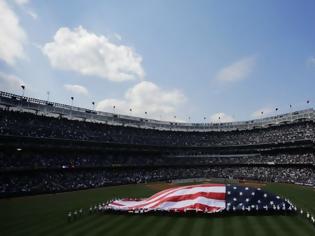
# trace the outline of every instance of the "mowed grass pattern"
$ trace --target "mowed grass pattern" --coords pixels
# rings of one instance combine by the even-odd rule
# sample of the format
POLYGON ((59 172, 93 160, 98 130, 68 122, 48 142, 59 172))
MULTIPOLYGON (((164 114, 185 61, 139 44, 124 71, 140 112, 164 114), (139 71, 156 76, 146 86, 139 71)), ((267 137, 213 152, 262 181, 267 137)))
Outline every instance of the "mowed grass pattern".
MULTIPOLYGON (((193 216, 195 217, 182 216, 126 215, 98 214, 88 215, 87 210, 89 206, 114 197, 144 197, 149 196, 158 191, 153 189, 151 185, 140 184, 138 185, 131 185, 119 186, 65 193, 18 198, 6 199, 0 200, 0 236, 13 235, 104 235, 109 236, 132 235, 143 236, 147 235, 154 236, 166 235, 173 236, 181 236, 190 235, 197 236, 214 235, 218 236, 222 235, 237 236, 270 236, 274 235, 297 236, 307 235, 311 236, 315 236, 315 227, 299 215, 293 216, 239 216, 217 217, 193 216), (84 215, 77 220, 71 223, 67 222, 67 212, 81 208, 85 210, 84 215)), ((311 188, 285 184, 267 184, 265 189, 281 195, 290 199, 301 208, 308 209, 315 216, 315 191, 311 188)))

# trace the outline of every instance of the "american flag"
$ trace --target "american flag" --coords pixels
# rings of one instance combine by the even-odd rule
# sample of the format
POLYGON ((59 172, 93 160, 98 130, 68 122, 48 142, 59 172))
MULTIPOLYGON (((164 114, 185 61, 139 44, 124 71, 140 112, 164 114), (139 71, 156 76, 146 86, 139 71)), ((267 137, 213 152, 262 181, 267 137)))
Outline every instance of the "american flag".
POLYGON ((104 206, 104 210, 122 211, 140 213, 155 211, 182 212, 192 211, 208 213, 212 213, 226 211, 287 211, 294 210, 294 206, 287 200, 285 200, 271 193, 264 191, 259 188, 246 187, 242 186, 218 184, 201 184, 199 185, 184 186, 172 188, 159 192, 148 198, 144 199, 133 199, 127 198, 114 200, 109 202, 104 206))

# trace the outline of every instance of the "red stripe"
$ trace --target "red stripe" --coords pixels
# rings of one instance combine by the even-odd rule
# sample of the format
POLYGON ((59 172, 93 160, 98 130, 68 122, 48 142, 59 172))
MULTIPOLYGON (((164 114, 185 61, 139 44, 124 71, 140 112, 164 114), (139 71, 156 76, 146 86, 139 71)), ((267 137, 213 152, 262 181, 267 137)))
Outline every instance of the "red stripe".
MULTIPOLYGON (((169 197, 166 196, 154 201, 141 204, 130 207, 125 206, 129 209, 138 209, 145 208, 146 206, 155 202, 156 203, 148 208, 153 208, 165 202, 169 202, 167 201, 173 202, 177 202, 185 200, 190 200, 194 199, 198 197, 203 197, 216 200, 225 200, 225 191, 224 193, 208 192, 197 192, 199 193, 191 194, 185 194, 177 196, 173 196, 169 197)), ((124 206, 126 205, 121 205, 124 206)))
MULTIPOLYGON (((219 200, 225 200, 225 192, 221 193, 210 192, 200 192, 193 194, 185 194, 178 196, 173 196, 169 197, 167 196, 179 190, 183 190, 190 189, 198 187, 219 187, 226 186, 223 184, 198 184, 200 185, 195 185, 178 187, 167 189, 157 193, 149 198, 142 200, 146 202, 145 203, 130 207, 127 207, 127 206, 120 203, 114 202, 111 203, 111 204, 123 207, 126 207, 123 209, 142 209, 146 206, 148 205, 156 202, 157 203, 150 207, 151 208, 155 207, 164 202, 170 201, 171 202, 177 202, 185 200, 191 200, 201 196, 201 197, 205 197, 210 199, 219 200), (164 194, 166 195, 162 196, 160 196, 164 194)), ((196 203, 197 204, 203 205, 204 204, 196 203)), ((205 207, 209 208, 209 205, 205 207)), ((187 206, 183 208, 187 209, 187 206)))
POLYGON ((127 209, 134 209, 141 208, 146 205, 153 203, 160 200, 161 199, 162 199, 168 195, 182 189, 187 189, 184 187, 178 187, 170 189, 169 188, 166 192, 166 190, 158 193, 150 197, 151 198, 144 199, 142 200, 146 201, 145 203, 133 206, 134 207, 130 207, 127 209), (168 192, 165 196, 161 196, 159 199, 158 196, 159 196, 165 193, 168 192), (158 198, 156 199, 153 198, 157 198, 156 197, 158 198), (155 199, 153 200, 151 199, 155 199))
POLYGON ((176 190, 180 189, 184 187, 177 187, 175 188, 167 189, 163 191, 157 193, 146 199, 148 201, 152 200, 154 198, 158 197, 163 194, 167 192, 172 193, 175 191, 178 191, 176 190))
MULTIPOLYGON (((146 201, 150 199, 151 198, 152 198, 156 197, 166 192, 170 191, 170 189, 168 189, 157 193, 149 198, 145 199, 136 199, 130 200, 129 198, 125 198, 118 201, 139 201, 145 200, 146 201)), ((125 207, 125 205, 117 202, 117 201, 113 201, 108 204, 111 205, 109 204, 115 205, 125 207)), ((136 209, 140 206, 142 206, 146 204, 148 204, 148 202, 147 202, 144 204, 137 205, 133 207, 129 207, 128 209, 136 209)), ((153 200, 151 203, 154 202, 153 200)))
POLYGON ((186 200, 191 200, 195 199, 199 197, 204 197, 209 199, 220 200, 225 200, 225 193, 217 193, 201 192, 197 192, 199 193, 176 196, 173 196, 164 198, 160 201, 159 201, 154 205, 149 207, 152 208, 153 208, 165 202, 178 202, 186 200))
POLYGON ((155 194, 148 198, 147 199, 148 201, 165 193, 166 192, 170 191, 172 192, 183 189, 189 189, 199 187, 217 187, 226 186, 223 184, 199 184, 197 185, 183 186, 171 188, 161 191, 155 194))

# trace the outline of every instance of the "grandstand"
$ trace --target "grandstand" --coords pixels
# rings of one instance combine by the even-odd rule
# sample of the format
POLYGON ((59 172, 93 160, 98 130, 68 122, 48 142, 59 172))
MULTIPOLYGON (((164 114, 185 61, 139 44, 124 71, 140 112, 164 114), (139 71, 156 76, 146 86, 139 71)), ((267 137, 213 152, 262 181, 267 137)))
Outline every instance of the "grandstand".
POLYGON ((204 178, 209 179, 214 178, 291 183, 314 186, 315 182, 314 170, 315 166, 314 146, 315 138, 315 111, 311 109, 249 121, 225 123, 186 123, 168 122, 103 112, 55 103, 4 92, 0 92, 0 105, 1 109, 0 124, 0 152, 1 180, 0 193, 1 197, 69 191, 115 185, 152 182, 157 181, 172 181, 182 179, 204 178))

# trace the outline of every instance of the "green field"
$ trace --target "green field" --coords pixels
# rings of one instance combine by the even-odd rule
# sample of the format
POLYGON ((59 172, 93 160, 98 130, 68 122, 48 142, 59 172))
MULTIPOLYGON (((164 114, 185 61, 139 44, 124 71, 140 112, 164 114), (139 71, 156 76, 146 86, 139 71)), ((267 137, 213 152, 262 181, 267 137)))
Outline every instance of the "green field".
MULTIPOLYGON (((66 193, 17 198, 7 199, 0 200, 0 236, 13 235, 109 235, 135 235, 139 236, 150 235, 179 235, 177 236, 191 235, 195 236, 202 235, 238 235, 243 236, 264 235, 269 236, 276 235, 295 236, 310 235, 315 236, 315 226, 308 222, 305 218, 298 215, 286 216, 244 216, 212 217, 194 216, 196 217, 182 216, 124 215, 98 214, 88 215, 86 210, 90 205, 95 204, 114 197, 146 197, 158 191, 158 189, 152 188, 152 185, 138 184, 140 185, 131 185, 111 187, 66 193), (83 208, 86 214, 74 222, 68 224, 66 214, 70 210, 83 208)), ((307 209, 315 216, 315 189, 298 186, 285 184, 267 184, 264 189, 280 194, 290 199, 299 207, 307 209)))

